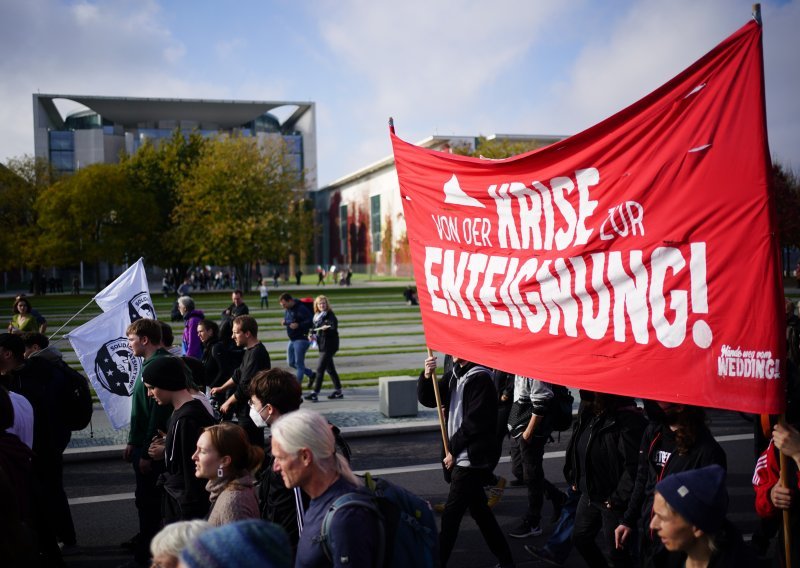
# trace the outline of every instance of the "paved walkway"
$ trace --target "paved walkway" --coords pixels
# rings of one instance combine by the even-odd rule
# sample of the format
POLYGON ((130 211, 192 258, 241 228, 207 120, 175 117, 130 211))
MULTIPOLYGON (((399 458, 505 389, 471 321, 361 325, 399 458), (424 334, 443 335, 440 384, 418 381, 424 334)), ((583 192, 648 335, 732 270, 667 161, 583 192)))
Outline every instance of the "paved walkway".
MULTIPOLYGON (((304 401, 301 407, 315 410, 325 415, 328 420, 342 429, 347 438, 381 435, 391 433, 438 429, 436 410, 418 406, 419 413, 416 417, 388 418, 379 411, 379 389, 375 387, 344 388, 344 399, 330 401, 326 397, 330 391, 322 390, 320 401, 316 403, 304 401)), ((78 432, 73 432, 72 439, 65 453, 65 459, 70 460, 95 459, 110 457, 120 454, 127 440, 128 429, 114 430, 101 406, 97 404, 93 415, 91 427, 78 432)))

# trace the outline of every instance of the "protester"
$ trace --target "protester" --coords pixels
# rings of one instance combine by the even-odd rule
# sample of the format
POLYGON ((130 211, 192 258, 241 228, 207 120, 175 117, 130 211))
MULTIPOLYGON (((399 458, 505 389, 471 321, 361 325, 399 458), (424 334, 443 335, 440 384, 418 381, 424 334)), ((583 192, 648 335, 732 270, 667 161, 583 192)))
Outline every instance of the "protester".
POLYGON ((157 486, 158 477, 163 471, 164 460, 152 460, 148 454, 149 445, 159 432, 166 432, 168 423, 173 410, 172 405, 159 405, 149 396, 142 380, 142 371, 159 358, 172 356, 163 346, 163 335, 164 327, 156 320, 142 318, 131 323, 126 330, 129 348, 134 356, 144 358, 139 373, 136 378, 131 396, 131 417, 127 444, 123 453, 123 460, 131 462, 135 475, 135 501, 139 522, 139 532, 128 540, 122 543, 122 547, 132 551, 136 562, 143 564, 148 562, 150 542, 161 526, 161 493, 157 486))
POLYGON ((725 485, 726 470, 719 465, 714 465, 669 475, 656 485, 652 518, 648 527, 655 532, 668 552, 667 567, 692 567, 749 568, 756 565, 756 559, 751 549, 744 544, 740 532, 726 518, 728 495, 725 485))
POLYGON ((214 408, 209 397, 205 392, 205 388, 202 386, 206 383, 205 374, 205 369, 201 360, 187 356, 181 356, 180 360, 186 369, 187 377, 187 389, 195 400, 201 402, 206 410, 215 422, 220 422, 220 417, 219 412, 214 408))
POLYGON ((235 391, 220 408, 220 412, 224 415, 233 410, 237 417, 239 423, 246 431, 251 444, 263 447, 263 430, 255 425, 249 415, 249 407, 247 403, 250 397, 250 381, 259 371, 270 368, 271 364, 269 354, 263 344, 257 339, 258 325, 255 319, 248 315, 236 317, 233 323, 233 335, 237 345, 245 350, 241 364, 234 372, 231 378, 222 385, 211 389, 212 396, 216 396, 235 386, 235 391))
POLYGON ((201 480, 194 476, 195 468, 191 458, 203 428, 213 424, 213 420, 202 403, 193 398, 187 387, 184 365, 175 357, 159 357, 143 369, 142 377, 149 396, 153 397, 159 405, 171 405, 174 409, 167 426, 166 436, 163 441, 157 440, 151 444, 148 453, 152 459, 164 459, 164 471, 159 481, 163 488, 163 519, 165 524, 177 521, 204 517, 209 507, 208 495, 201 480))
MULTIPOLYGON (((789 374, 785 422, 776 424, 773 428, 772 437, 767 447, 757 461, 752 481, 756 496, 755 503, 756 512, 762 519, 774 521, 776 525, 780 525, 783 511, 789 511, 789 528, 791 537, 791 566, 800 566, 800 543, 796 537, 800 528, 800 431, 800 383, 795 375, 789 374), (785 485, 780 482, 780 452, 785 456, 786 470, 785 485)), ((778 560, 788 565, 785 558, 785 536, 780 529, 780 538, 776 548, 778 560)))
POLYGON ((625 511, 633 489, 637 471, 639 448, 646 420, 632 398, 597 392, 591 404, 585 405, 574 428, 567 452, 565 468, 565 476, 572 489, 580 492, 573 529, 573 543, 587 564, 593 567, 613 566, 618 567, 633 566, 634 559, 629 548, 618 549, 615 545, 614 532, 625 511), (602 540, 609 552, 607 559, 596 542, 596 537, 602 529, 602 540))
POLYGON ((249 315, 249 307, 244 303, 242 290, 236 289, 231 294, 232 303, 221 314, 220 334, 223 339, 232 334, 232 328, 233 322, 238 316, 249 315))
POLYGON ((643 563, 649 562, 656 566, 663 565, 666 553, 662 544, 647 528, 651 516, 656 483, 668 475, 716 464, 726 468, 726 454, 707 428, 705 410, 699 407, 674 403, 645 401, 645 407, 650 421, 642 437, 639 453, 639 461, 634 488, 627 508, 620 524, 615 531, 615 543, 617 547, 635 547, 635 543, 628 542, 635 528, 639 529, 639 554, 643 563))
POLYGON ((26 398, 33 409, 33 458, 32 463, 33 479, 37 489, 34 493, 38 513, 36 530, 39 536, 40 549, 46 561, 60 566, 62 553, 57 544, 60 539, 65 554, 77 553, 75 530, 63 484, 63 453, 70 439, 71 433, 64 423, 63 410, 63 400, 67 397, 68 385, 66 378, 60 370, 42 358, 24 359, 24 342, 19 334, 1 333, 0 338, 0 385, 26 398))
POLYGON ((279 298, 279 302, 284 311, 284 317, 281 323, 286 329, 289 340, 287 348, 287 360, 289 367, 295 368, 298 382, 302 385, 304 375, 309 376, 309 389, 316 377, 316 373, 305 366, 305 356, 309 346, 308 336, 313 320, 313 316, 307 307, 301 302, 296 300, 288 293, 283 293, 279 298))
POLYGON ((210 522, 203 520, 193 520, 176 522, 166 526, 154 536, 150 545, 151 554, 153 558, 152 566, 160 568, 178 568, 180 560, 180 554, 191 541, 201 534, 213 528, 210 522))
POLYGON ((288 568, 292 565, 290 550, 285 532, 279 526, 260 520, 243 520, 205 531, 189 542, 180 555, 182 568, 288 568))
MULTIPOLYGON (((219 328, 215 322, 207 318, 198 323, 197 330, 203 344, 203 354, 201 360, 203 364, 206 382, 206 386, 210 389, 223 385, 232 375, 241 362, 243 351, 235 347, 232 340, 221 340, 219 334, 219 328)), ((227 399, 226 392, 212 396, 212 403, 218 409, 227 399)))
MULTIPOLYGON (((459 526, 465 512, 469 510, 490 550, 498 559, 501 567, 514 566, 509 546, 487 502, 487 498, 483 488, 492 460, 497 414, 497 395, 489 369, 457 357, 453 357, 453 366, 439 381, 442 405, 448 410, 447 427, 449 452, 444 457, 445 478, 450 482, 449 492, 442 516, 439 544, 442 568, 447 565, 458 534, 459 526)), ((431 378, 436 368, 436 357, 428 357, 418 380, 418 401, 426 407, 436 408, 436 401, 431 378)))
POLYGON ((489 469, 492 473, 487 478, 485 485, 489 492, 488 503, 491 509, 497 505, 502 497, 508 480, 502 476, 495 475, 494 471, 498 464, 502 454, 504 440, 509 437, 508 426, 508 418, 513 401, 514 375, 494 369, 492 376, 497 394, 497 418, 495 430, 495 443, 489 469))
MULTIPOLYGON (((267 445, 264 462, 258 479, 258 494, 262 519, 279 524, 287 533, 292 546, 295 550, 303 524, 304 513, 310 498, 297 487, 290 489, 286 487, 280 474, 274 470, 274 458, 271 452, 271 441, 267 445)), ((257 425, 265 427, 270 426, 283 415, 297 410, 302 402, 302 391, 294 376, 286 370, 277 368, 259 372, 251 381, 250 416, 257 425)), ((336 426, 329 424, 334 436, 337 451, 349 461, 351 453, 349 447, 336 426)))
POLYGON ((340 566, 344 557, 351 566, 376 566, 379 541, 379 533, 374 514, 363 507, 345 507, 338 512, 330 529, 330 538, 327 543, 336 562, 329 560, 325 553, 320 537, 323 520, 332 503, 342 495, 359 490, 361 483, 351 470, 345 457, 336 452, 334 435, 328 423, 322 415, 306 410, 298 410, 283 416, 272 425, 272 450, 275 471, 280 473, 287 488, 299 487, 311 497, 298 545, 295 566, 340 566))
POLYGON ((255 481, 253 475, 261 465, 265 452, 259 447, 250 445, 244 430, 236 424, 224 423, 206 428, 198 439, 195 453, 191 456, 196 466, 195 474, 198 478, 207 480, 206 489, 210 495, 211 507, 207 520, 215 526, 250 518, 259 518, 259 507, 254 487, 255 481))
POLYGON ((181 354, 190 356, 200 359, 202 356, 202 343, 197 333, 197 324, 204 319, 204 315, 202 311, 196 310, 194 300, 188 296, 182 296, 178 298, 178 308, 184 320, 184 329, 183 333, 181 354))
MULTIPOLYGON (((525 550, 534 557, 554 565, 562 565, 567 560, 572 548, 572 537, 577 509, 581 494, 577 487, 568 486, 566 498, 561 508, 554 528, 544 545, 540 547, 533 545, 524 545, 525 550)), ((585 411, 593 409, 595 393, 591 391, 580 389, 580 403, 578 411, 579 420, 573 426, 573 433, 570 441, 571 445, 579 425, 580 417, 585 411)), ((569 480, 571 468, 569 458, 565 459, 564 471, 565 479, 569 480)))
POLYGON ((9 391, 0 385, 0 497, 2 505, 0 515, 0 558, 10 566, 32 566, 36 564, 37 548, 36 535, 32 529, 38 522, 35 516, 34 497, 35 486, 33 482, 32 468, 33 454, 29 446, 23 443, 18 436, 10 431, 16 418, 9 391))
POLYGON ((211 320, 204 319, 197 324, 197 333, 202 343, 203 349, 202 355, 200 359, 203 365, 205 381, 205 386, 217 386, 216 384, 219 379, 220 369, 220 363, 219 359, 214 357, 214 348, 219 342, 219 329, 217 324, 211 320))
POLYGON ((327 398, 332 399, 343 399, 341 382, 334 363, 333 358, 339 348, 338 320, 325 295, 319 295, 314 302, 313 331, 316 335, 320 356, 313 384, 313 391, 304 398, 309 401, 317 402, 326 370, 330 376, 334 386, 334 390, 327 398))
POLYGON ((552 432, 550 407, 555 395, 549 382, 517 375, 514 384, 514 400, 509 417, 509 430, 514 441, 512 448, 512 462, 515 458, 513 454, 518 452, 522 468, 523 479, 527 488, 527 509, 519 524, 507 534, 513 538, 523 538, 542 535, 541 510, 545 495, 553 502, 555 519, 567 497, 545 478, 543 464, 544 449, 552 432))
POLYGON ((16 298, 12 308, 12 318, 8 326, 8 333, 18 333, 40 331, 40 327, 37 323, 36 318, 32 312, 32 307, 29 300, 26 297, 16 298))

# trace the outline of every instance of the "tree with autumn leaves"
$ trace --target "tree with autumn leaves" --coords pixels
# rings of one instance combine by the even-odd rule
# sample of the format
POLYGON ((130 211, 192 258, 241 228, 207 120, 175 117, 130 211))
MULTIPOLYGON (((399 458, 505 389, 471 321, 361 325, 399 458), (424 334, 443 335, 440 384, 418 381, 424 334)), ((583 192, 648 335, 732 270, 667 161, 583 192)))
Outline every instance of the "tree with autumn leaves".
POLYGON ((291 170, 282 140, 276 137, 259 144, 256 138, 241 137, 204 138, 196 133, 186 136, 177 131, 173 136, 157 145, 146 143, 133 156, 123 157, 119 164, 94 164, 56 180, 46 163, 26 158, 10 161, 7 168, 0 168, 0 215, 9 236, 2 245, 2 269, 27 268, 34 270, 41 266, 73 266, 82 261, 98 264, 105 261, 120 264, 145 255, 148 263, 184 273, 191 266, 210 264, 234 266, 247 287, 252 263, 260 261, 284 262, 290 254, 300 255, 308 251, 313 237, 311 208, 306 198, 302 172, 291 170))
POLYGON ((302 175, 291 169, 282 139, 270 139, 261 147, 253 138, 235 137, 210 141, 203 146, 197 163, 179 185, 177 202, 171 217, 176 228, 174 238, 185 252, 184 260, 200 264, 222 264, 235 266, 244 287, 248 287, 252 263, 260 259, 279 260, 287 258, 289 254, 304 251, 310 243, 312 230, 311 213, 305 202, 302 175))

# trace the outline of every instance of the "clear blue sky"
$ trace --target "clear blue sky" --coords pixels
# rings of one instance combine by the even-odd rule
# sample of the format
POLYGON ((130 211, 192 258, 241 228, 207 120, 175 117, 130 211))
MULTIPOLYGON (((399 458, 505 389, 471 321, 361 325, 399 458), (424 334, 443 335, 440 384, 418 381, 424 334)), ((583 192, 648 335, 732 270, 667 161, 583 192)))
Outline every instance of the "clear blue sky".
MULTIPOLYGON (((749 20, 751 0, 530 1, 419 1, 389 2, 353 0, 321 1, 230 0, 226 2, 147 0, 114 1, 10 0, 0 3, 0 159, 32 153, 32 92, 97 95, 312 101, 317 104, 319 183, 323 185, 390 154, 386 123, 389 116, 395 117, 398 134, 412 142, 433 134, 573 134, 637 100, 682 70, 749 20)), ((800 173, 800 1, 762 2, 769 132, 772 156, 800 173)))

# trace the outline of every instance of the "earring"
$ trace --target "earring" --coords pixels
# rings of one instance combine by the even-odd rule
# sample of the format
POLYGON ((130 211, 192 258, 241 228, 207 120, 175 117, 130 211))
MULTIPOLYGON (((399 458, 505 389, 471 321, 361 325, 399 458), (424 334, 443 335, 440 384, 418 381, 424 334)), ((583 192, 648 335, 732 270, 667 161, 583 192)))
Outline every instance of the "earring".
POLYGON ((220 464, 217 470, 217 476, 218 478, 222 478, 224 475, 224 473, 223 466, 220 464))

